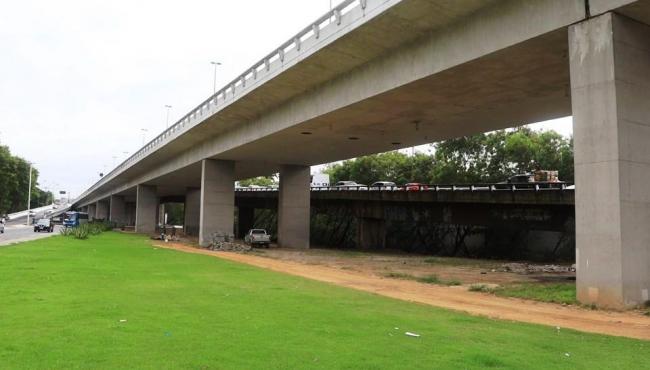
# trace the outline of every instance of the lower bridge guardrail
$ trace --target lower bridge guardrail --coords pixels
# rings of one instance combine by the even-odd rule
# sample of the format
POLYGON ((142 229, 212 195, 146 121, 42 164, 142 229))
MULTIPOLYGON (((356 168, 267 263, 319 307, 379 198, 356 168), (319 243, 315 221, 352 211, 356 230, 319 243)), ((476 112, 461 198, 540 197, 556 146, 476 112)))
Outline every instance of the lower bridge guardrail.
MULTIPOLYGON (((485 191, 573 191, 575 186, 571 183, 561 182, 537 182, 535 183, 493 183, 471 184, 408 184, 400 186, 379 186, 357 185, 329 186, 324 186, 310 187, 311 191, 416 191, 485 191)), ((276 186, 270 186, 268 187, 239 187, 235 189, 236 191, 247 192, 260 192, 277 191, 280 189, 276 186)))

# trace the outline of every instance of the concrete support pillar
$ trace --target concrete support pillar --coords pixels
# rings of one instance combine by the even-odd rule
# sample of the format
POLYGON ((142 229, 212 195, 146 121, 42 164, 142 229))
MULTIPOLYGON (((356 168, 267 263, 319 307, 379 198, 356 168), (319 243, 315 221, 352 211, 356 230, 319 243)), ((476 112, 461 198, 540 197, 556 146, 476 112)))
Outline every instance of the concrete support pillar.
POLYGON ((94 204, 89 204, 87 207, 87 211, 89 218, 91 221, 95 219, 96 217, 96 203, 92 203, 94 204))
POLYGON ((202 161, 201 195, 200 202, 199 240, 200 246, 209 246, 211 242, 211 235, 216 232, 232 235, 234 232, 234 184, 235 180, 234 175, 234 162, 228 161, 207 159, 202 161))
POLYGON ((113 195, 110 199, 109 220, 118 226, 122 226, 126 224, 126 216, 125 201, 123 196, 119 196, 113 195))
POLYGON ((163 225, 165 225, 166 224, 165 215, 166 212, 165 207, 166 209, 165 204, 159 204, 158 207, 158 224, 163 225))
POLYGON ((126 202, 125 205, 125 225, 131 226, 135 226, 136 208, 136 204, 133 202, 126 202))
POLYGON ((254 213, 255 209, 251 207, 238 207, 237 238, 244 238, 247 231, 253 228, 254 220, 254 213))
POLYGON ((135 230, 137 233, 150 234, 154 234, 156 231, 156 226, 158 202, 155 186, 141 185, 137 185, 135 225, 135 230))
POLYGON ((108 202, 104 201, 100 201, 96 202, 96 216, 95 218, 102 220, 107 220, 109 216, 109 206, 108 202))
POLYGON ((384 249, 386 245, 386 222, 382 219, 361 217, 357 219, 357 244, 360 249, 384 249))
POLYGON ((201 197, 201 193, 200 189, 187 189, 185 200, 184 209, 184 230, 185 234, 193 236, 198 236, 199 232, 200 212, 201 197))
POLYGON ((279 203, 278 206, 278 244, 283 247, 298 248, 309 248, 310 244, 310 166, 288 165, 282 165, 280 169, 279 203))
POLYGON ((650 27, 615 14, 608 13, 569 27, 572 102, 574 119, 577 287, 578 299, 583 303, 615 308, 635 306, 649 300, 650 277, 650 94, 650 27))

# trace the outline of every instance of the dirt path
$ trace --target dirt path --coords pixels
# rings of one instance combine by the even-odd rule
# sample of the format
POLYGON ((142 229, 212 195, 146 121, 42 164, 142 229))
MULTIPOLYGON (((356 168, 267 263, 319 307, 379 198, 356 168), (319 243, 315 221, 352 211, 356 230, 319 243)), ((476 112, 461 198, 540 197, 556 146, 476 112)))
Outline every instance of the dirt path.
POLYGON ((512 298, 504 298, 485 293, 469 292, 465 286, 449 287, 424 284, 413 281, 391 279, 319 265, 307 265, 296 262, 279 260, 251 255, 205 250, 174 243, 157 243, 159 247, 212 256, 280 272, 325 282, 408 301, 416 302, 492 318, 540 324, 573 329, 581 331, 650 340, 650 318, 635 312, 614 312, 589 310, 576 307, 530 301, 512 298))

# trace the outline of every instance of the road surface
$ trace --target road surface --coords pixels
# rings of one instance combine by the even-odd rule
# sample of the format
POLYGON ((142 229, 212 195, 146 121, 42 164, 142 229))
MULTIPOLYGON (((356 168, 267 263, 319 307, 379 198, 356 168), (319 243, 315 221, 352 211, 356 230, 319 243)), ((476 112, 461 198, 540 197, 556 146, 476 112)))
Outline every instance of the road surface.
POLYGON ((5 233, 0 235, 0 247, 8 245, 19 242, 38 239, 48 237, 55 235, 59 235, 59 229, 61 226, 57 225, 52 233, 41 232, 39 233, 35 233, 32 226, 23 225, 19 224, 10 224, 8 223, 5 227, 5 233))

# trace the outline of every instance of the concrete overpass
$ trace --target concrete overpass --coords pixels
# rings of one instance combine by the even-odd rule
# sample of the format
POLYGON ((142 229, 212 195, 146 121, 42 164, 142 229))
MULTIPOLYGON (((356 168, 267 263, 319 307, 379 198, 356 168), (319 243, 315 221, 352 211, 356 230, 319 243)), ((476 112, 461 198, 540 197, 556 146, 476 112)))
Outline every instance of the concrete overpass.
POLYGON ((120 222, 128 201, 133 204, 138 232, 153 232, 159 197, 185 195, 189 223, 197 225, 201 244, 206 244, 212 231, 233 231, 234 180, 280 172, 278 236, 281 245, 300 248, 309 247, 309 166, 379 152, 569 115, 574 117, 576 176, 576 213, 578 297, 582 302, 614 307, 634 306, 650 299, 650 190, 646 185, 650 177, 650 103, 650 0, 348 0, 311 24, 202 103, 81 195, 74 203, 120 222))

